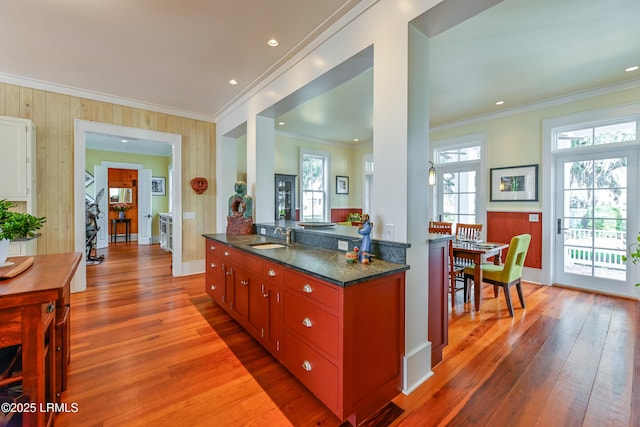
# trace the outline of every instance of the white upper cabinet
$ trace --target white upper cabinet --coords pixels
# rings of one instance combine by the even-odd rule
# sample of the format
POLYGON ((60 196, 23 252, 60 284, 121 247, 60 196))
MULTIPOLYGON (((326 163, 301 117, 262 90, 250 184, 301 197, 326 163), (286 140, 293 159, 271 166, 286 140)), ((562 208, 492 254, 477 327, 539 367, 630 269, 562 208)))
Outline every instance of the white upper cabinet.
POLYGON ((34 189, 34 175, 35 169, 33 164, 35 153, 35 129, 31 120, 0 116, 0 199, 6 199, 14 201, 28 201, 34 189))

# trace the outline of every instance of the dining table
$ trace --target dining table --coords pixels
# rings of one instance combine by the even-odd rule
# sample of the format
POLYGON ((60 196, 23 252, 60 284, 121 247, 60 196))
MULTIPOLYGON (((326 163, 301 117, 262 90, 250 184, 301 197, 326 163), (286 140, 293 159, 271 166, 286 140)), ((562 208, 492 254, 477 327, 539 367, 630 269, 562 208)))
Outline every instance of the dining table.
POLYGON ((508 248, 509 244, 505 243, 489 242, 484 242, 469 240, 453 240, 453 253, 454 259, 463 259, 468 260, 474 264, 474 296, 475 310, 479 312, 482 296, 482 269, 481 267, 482 263, 492 257, 495 265, 500 265, 502 256, 502 251, 508 248))

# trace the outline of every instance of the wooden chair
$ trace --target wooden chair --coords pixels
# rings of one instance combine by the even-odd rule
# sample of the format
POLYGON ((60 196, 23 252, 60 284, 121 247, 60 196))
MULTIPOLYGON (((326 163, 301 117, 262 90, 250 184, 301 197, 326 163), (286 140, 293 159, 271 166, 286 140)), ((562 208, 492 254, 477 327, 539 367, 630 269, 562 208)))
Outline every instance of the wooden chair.
MULTIPOLYGON (((457 223, 455 235, 456 240, 460 240, 479 239, 483 226, 482 224, 473 224, 457 223)), ((455 258, 454 261, 456 268, 461 269, 468 267, 474 268, 471 260, 464 258, 455 258)), ((463 280, 465 302, 468 302, 470 295, 468 291, 467 282, 463 280)), ((463 279, 462 275, 458 276, 463 279)))
MULTIPOLYGON (((482 263, 483 282, 489 283, 494 285, 494 294, 496 298, 499 292, 498 287, 504 288, 505 297, 510 316, 514 317, 514 311, 509 291, 510 286, 516 286, 519 299, 522 307, 525 308, 525 304, 521 286, 521 280, 524 263, 527 254, 531 239, 531 235, 527 234, 512 237, 507 253, 505 263, 501 265, 497 265, 486 263, 482 263)), ((464 268, 464 279, 465 287, 468 287, 468 280, 474 278, 474 268, 472 266, 464 268)), ((482 284, 474 282, 474 286, 482 286, 482 284)))
MULTIPOLYGON (((462 290, 464 291, 464 300, 466 303, 467 297, 467 291, 463 280, 463 267, 455 265, 453 254, 453 241, 449 240, 449 265, 450 285, 451 303, 453 307, 455 304, 455 292, 462 290), (463 285, 459 287, 455 285, 458 280, 463 285)), ((438 234, 445 234, 452 235, 452 223, 448 222, 435 222, 431 221, 429 225, 429 233, 438 234)))
POLYGON ((482 224, 468 224, 458 223, 456 227, 456 240, 477 240, 480 236, 482 229, 482 224))

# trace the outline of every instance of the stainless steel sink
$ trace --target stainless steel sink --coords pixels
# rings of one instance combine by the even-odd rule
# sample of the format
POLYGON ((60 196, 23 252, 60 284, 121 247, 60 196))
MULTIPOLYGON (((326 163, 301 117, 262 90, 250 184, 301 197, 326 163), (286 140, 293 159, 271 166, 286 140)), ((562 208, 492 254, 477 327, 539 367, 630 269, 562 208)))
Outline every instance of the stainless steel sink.
POLYGON ((286 245, 278 243, 272 242, 264 242, 260 243, 256 243, 248 245, 255 249, 271 249, 282 248, 286 247, 286 245))

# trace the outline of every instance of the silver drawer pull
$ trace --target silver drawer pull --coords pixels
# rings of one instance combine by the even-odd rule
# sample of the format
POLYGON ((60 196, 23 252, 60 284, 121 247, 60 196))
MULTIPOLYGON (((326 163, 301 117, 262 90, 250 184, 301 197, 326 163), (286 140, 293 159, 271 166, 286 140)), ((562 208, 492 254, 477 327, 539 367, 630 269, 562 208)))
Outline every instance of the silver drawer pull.
POLYGON ((310 371, 312 370, 312 366, 310 362, 306 360, 302 363, 302 368, 306 371, 310 371))
POLYGON ((210 268, 216 268, 217 267, 216 263, 212 262, 210 266, 212 267, 210 268))
POLYGON ((268 276, 272 277, 276 276, 276 272, 272 269, 269 269, 267 273, 268 275, 268 276))
POLYGON ((311 293, 313 292, 313 288, 308 284, 304 284, 303 289, 302 287, 303 292, 307 293, 311 293))
POLYGON ((225 251, 224 254, 224 256, 228 256, 231 254, 227 251, 225 251))
POLYGON ((312 321, 307 317, 305 317, 302 322, 303 325, 308 328, 311 328, 313 325, 312 321))

